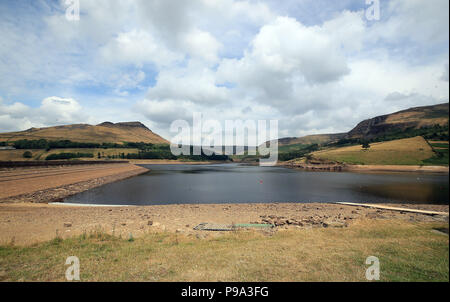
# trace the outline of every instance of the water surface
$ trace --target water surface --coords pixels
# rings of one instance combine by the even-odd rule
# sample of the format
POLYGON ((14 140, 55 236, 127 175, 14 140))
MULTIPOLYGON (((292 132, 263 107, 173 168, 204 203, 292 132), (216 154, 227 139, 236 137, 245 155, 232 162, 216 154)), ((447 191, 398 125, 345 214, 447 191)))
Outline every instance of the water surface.
POLYGON ((222 164, 220 165, 141 165, 152 170, 142 175, 102 186, 67 198, 66 202, 80 203, 142 205, 193 203, 259 203, 282 202, 332 202, 339 201, 369 203, 422 203, 449 204, 449 174, 388 173, 318 172, 302 171, 279 167, 268 167, 250 166, 235 164, 222 164))

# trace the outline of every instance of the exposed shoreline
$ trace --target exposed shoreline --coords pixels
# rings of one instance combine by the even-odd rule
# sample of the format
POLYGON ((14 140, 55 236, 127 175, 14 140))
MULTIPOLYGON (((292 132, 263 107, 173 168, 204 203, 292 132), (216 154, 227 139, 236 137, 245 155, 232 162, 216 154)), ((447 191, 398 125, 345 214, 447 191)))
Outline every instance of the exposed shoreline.
POLYGON ((425 173, 430 173, 449 174, 449 167, 443 166, 428 166, 406 165, 353 165, 331 164, 314 164, 292 163, 283 162, 278 164, 280 166, 302 170, 309 171, 323 171, 346 172, 402 172, 425 173))
MULTIPOLYGON (((448 216, 430 215, 367 208, 325 203, 283 203, 261 204, 195 204, 161 205, 114 207, 85 207, 66 205, 19 203, 14 204, 0 204, 0 245, 9 244, 28 245, 53 239, 57 236, 63 238, 67 238, 89 232, 101 231, 125 238, 129 236, 138 237, 151 232, 169 232, 201 238, 222 234, 222 232, 199 231, 192 229, 200 223, 232 224, 245 223, 270 223, 277 226, 270 231, 289 229, 304 229, 330 227, 345 228, 353 224, 372 219, 379 219, 412 222, 448 222, 448 216)), ((448 205, 415 205, 416 208, 448 212, 448 205)))
POLYGON ((0 184, 0 203, 21 203, 25 202, 38 203, 47 203, 60 201, 70 196, 99 186, 139 175, 148 172, 149 169, 126 163, 124 164, 104 164, 76 166, 69 166, 49 168, 25 168, 11 169, 3 172, 0 184))

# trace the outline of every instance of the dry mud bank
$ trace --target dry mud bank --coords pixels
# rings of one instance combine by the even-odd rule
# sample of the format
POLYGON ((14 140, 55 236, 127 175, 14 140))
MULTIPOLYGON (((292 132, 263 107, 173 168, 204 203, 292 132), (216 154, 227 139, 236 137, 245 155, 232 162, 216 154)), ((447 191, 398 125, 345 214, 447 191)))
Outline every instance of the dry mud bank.
POLYGON ((121 164, 101 164, 48 167, 4 169, 0 171, 0 203, 17 203, 21 202, 42 203, 57 201, 74 194, 82 192, 104 184, 120 180, 147 172, 147 169, 126 163, 121 164))
MULTIPOLYGON (((222 234, 218 232, 197 231, 192 229, 197 225, 204 222, 223 224, 254 223, 272 223, 278 226, 269 231, 271 232, 287 229, 301 229, 331 227, 345 228, 358 221, 377 219, 416 222, 448 221, 448 216, 434 216, 411 213, 323 203, 235 204, 212 204, 194 205, 196 204, 116 207, 81 207, 66 205, 18 203, 14 204, 0 204, 0 245, 11 243, 22 245, 27 245, 52 239, 58 236, 65 238, 91 231, 101 230, 107 233, 126 238, 131 234, 135 238, 150 232, 174 232, 190 236, 196 236, 200 238, 222 234)), ((449 211, 449 205, 419 205, 421 209, 445 212, 449 211)))

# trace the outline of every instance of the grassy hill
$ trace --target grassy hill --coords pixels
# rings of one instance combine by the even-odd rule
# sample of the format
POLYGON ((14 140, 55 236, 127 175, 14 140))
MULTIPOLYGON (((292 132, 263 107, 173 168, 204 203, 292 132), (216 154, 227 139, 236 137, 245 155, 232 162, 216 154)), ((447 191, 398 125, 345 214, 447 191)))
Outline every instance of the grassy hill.
POLYGON ((443 126, 448 125, 449 117, 449 103, 445 103, 443 104, 411 108, 390 114, 375 117, 361 122, 346 135, 346 138, 355 139, 355 138, 366 139, 371 139, 382 136, 388 135, 389 133, 436 126, 437 125, 443 126))
POLYGON ((322 146, 327 145, 336 145, 355 144, 357 140, 372 140, 385 141, 418 136, 423 136, 430 138, 434 136, 448 139, 449 103, 436 105, 417 107, 368 119, 361 122, 354 128, 346 133, 311 135, 300 137, 290 137, 278 139, 279 147, 290 146, 288 151, 301 148, 305 145, 317 144, 322 146))
POLYGON ((32 128, 24 131, 5 133, 0 133, 0 142, 10 142, 24 139, 31 140, 45 139, 48 140, 69 140, 75 142, 104 143, 140 142, 159 144, 168 144, 169 142, 160 136, 153 132, 140 122, 129 122, 117 123, 105 122, 98 125, 78 124, 40 128, 32 128))
POLYGON ((346 133, 339 133, 337 134, 326 134, 310 135, 302 137, 294 137, 282 138, 278 140, 279 147, 285 146, 300 145, 307 145, 316 144, 320 145, 329 143, 335 141, 336 141, 344 137, 345 137, 346 133))
MULTIPOLYGON (((435 160, 439 157, 432 146, 423 137, 419 136, 418 137, 395 140, 370 144, 370 148, 366 150, 360 145, 329 149, 313 152, 312 156, 319 159, 328 160, 349 164, 380 165, 434 165, 439 164, 448 165, 448 143, 447 146, 446 164, 445 157, 440 162, 435 160)), ((438 145, 442 148, 441 144, 438 145)))

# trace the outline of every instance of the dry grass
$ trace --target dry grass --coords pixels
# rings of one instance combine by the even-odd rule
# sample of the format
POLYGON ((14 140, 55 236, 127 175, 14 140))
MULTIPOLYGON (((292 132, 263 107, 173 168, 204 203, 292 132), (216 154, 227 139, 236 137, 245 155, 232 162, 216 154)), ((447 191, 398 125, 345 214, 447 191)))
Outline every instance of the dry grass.
POLYGON ((372 255, 380 258, 381 270, 381 281, 448 281, 449 256, 448 251, 448 236, 435 233, 431 229, 438 227, 448 228, 448 224, 434 224, 426 223, 416 224, 380 221, 362 221, 344 229, 317 229, 285 230, 271 235, 257 232, 238 232, 225 234, 208 239, 199 239, 172 233, 149 233, 145 236, 131 240, 106 235, 100 230, 91 234, 65 240, 57 239, 47 243, 26 247, 0 246, 0 269, 3 280, 64 281, 65 259, 69 256, 78 256, 81 264, 81 281, 365 281, 365 259, 372 255))
POLYGON ((112 143, 133 142, 160 143, 167 143, 169 142, 156 134, 144 128, 138 127, 129 128, 119 127, 95 126, 83 124, 70 125, 42 128, 37 128, 19 132, 4 133, 0 134, 0 141, 14 141, 23 139, 34 140, 40 139, 55 140, 70 140, 76 142, 88 142, 97 143, 108 142, 112 143))
POLYGON ((433 157, 434 155, 432 148, 431 148, 423 137, 417 137, 370 144, 370 148, 368 150, 364 150, 360 145, 320 151, 314 152, 313 156, 317 158, 331 160, 351 164, 382 165, 421 165, 423 160, 433 157))
POLYGON ((43 150, 27 149, 29 150, 0 150, 0 161, 17 161, 34 160, 38 157, 42 157, 42 155, 47 151, 43 150), (23 157, 23 153, 26 151, 31 151, 33 155, 33 158, 29 158, 29 159, 23 157))

